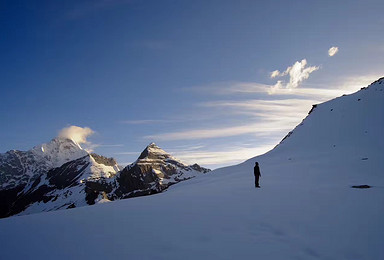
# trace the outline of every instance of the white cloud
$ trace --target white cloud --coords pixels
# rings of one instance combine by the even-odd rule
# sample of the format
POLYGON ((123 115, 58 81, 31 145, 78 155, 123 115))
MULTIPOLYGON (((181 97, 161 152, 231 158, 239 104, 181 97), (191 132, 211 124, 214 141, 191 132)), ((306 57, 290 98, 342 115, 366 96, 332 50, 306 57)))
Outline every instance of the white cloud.
POLYGON ((285 87, 289 89, 298 87, 301 82, 309 78, 309 74, 319 69, 319 67, 315 66, 306 67, 307 63, 306 59, 303 59, 301 62, 297 61, 292 67, 288 67, 285 73, 289 73, 290 79, 289 84, 285 87))
POLYGON ((215 168, 242 162, 257 155, 259 155, 269 151, 277 144, 275 143, 268 144, 260 145, 253 147, 231 146, 221 147, 220 151, 210 150, 186 150, 174 151, 172 154, 177 158, 189 164, 197 163, 204 166, 209 167, 215 168))
POLYGON ((147 139, 159 141, 194 140, 217 138, 230 137, 245 135, 262 136, 279 136, 283 135, 288 131, 295 127, 305 116, 313 104, 318 103, 317 100, 293 99, 285 99, 281 100, 254 100, 232 101, 216 101, 200 104, 200 106, 209 108, 210 112, 216 109, 227 116, 230 114, 247 116, 249 123, 240 125, 229 125, 215 128, 195 129, 184 130, 162 133, 144 137, 147 139))
POLYGON ((198 129, 190 130, 184 130, 178 131, 159 134, 155 135, 146 136, 143 138, 159 141, 165 141, 188 140, 195 140, 217 138, 236 136, 245 135, 263 135, 267 133, 271 134, 276 132, 290 130, 292 127, 288 126, 281 121, 275 121, 271 120, 271 121, 263 123, 254 123, 246 124, 239 126, 229 126, 217 128, 198 129))
POLYGON ((383 77, 383 74, 379 73, 374 73, 370 74, 357 76, 356 75, 344 78, 340 78, 337 82, 336 84, 341 88, 347 90, 349 90, 349 92, 353 92, 358 90, 363 87, 366 87, 373 82, 382 77, 383 77))
POLYGON ((336 46, 332 47, 328 50, 328 55, 332 57, 333 56, 338 52, 338 47, 334 47, 336 46))
POLYGON ((145 136, 146 139, 165 141, 186 140, 204 139, 226 137, 235 136, 239 135, 255 133, 256 131, 255 129, 256 125, 245 125, 241 126, 235 126, 216 128, 205 129, 185 130, 166 133, 159 134, 155 135, 145 136))
POLYGON ((273 78, 280 76, 280 74, 281 74, 279 70, 276 70, 272 72, 271 73, 270 77, 273 78))
MULTIPOLYGON (((256 94, 261 97, 263 94, 267 96, 271 94, 288 95, 306 97, 312 98, 315 97, 321 98, 323 100, 336 97, 346 93, 345 92, 344 89, 339 88, 333 84, 305 84, 310 87, 290 89, 285 88, 283 81, 280 80, 274 85, 261 84, 256 82, 223 82, 209 85, 205 87, 201 86, 192 88, 186 88, 183 90, 207 94, 222 95, 247 94, 256 94)), ((130 123, 130 121, 123 121, 123 123, 130 123)))
POLYGON ((264 98, 260 94, 267 91, 271 86, 262 85, 257 83, 247 82, 234 83, 225 85, 226 93, 233 97, 233 94, 247 94, 248 100, 234 98, 227 100, 213 101, 200 104, 200 106, 207 107, 207 111, 214 111, 215 108, 227 117, 231 117, 231 114, 240 115, 248 115, 249 124, 236 127, 228 126, 222 129, 206 129, 190 130, 161 134, 160 137, 170 140, 174 137, 178 140, 182 140, 184 134, 189 139, 199 139, 201 134, 206 138, 212 138, 229 135, 232 132, 231 136, 239 135, 252 134, 258 137, 253 139, 246 136, 246 140, 253 142, 258 142, 250 145, 238 145, 226 144, 218 146, 212 146, 208 145, 198 149, 177 149, 172 152, 176 157, 188 163, 192 163, 196 162, 204 166, 216 168, 241 162, 245 160, 266 152, 273 148, 284 136, 287 132, 291 130, 300 123, 302 119, 306 117, 312 105, 346 94, 352 93, 380 78, 383 75, 377 74, 373 74, 363 76, 343 77, 337 80, 328 81, 327 83, 317 84, 310 88, 279 89, 278 95, 264 97, 265 99, 255 100, 249 99, 249 93, 255 93, 257 97, 264 98))
MULTIPOLYGON (((304 116, 308 112, 312 105, 318 103, 319 101, 315 99, 301 99, 289 98, 291 99, 273 100, 258 100, 228 101, 216 101, 203 104, 203 106, 209 107, 213 107, 221 109, 228 109, 232 110, 235 114, 243 113, 252 112, 252 115, 259 117, 266 118, 270 121, 275 120, 277 121, 285 119, 292 120, 292 115, 300 116, 304 116)), ((297 118, 293 121, 297 122, 297 118)))
POLYGON ((278 91, 283 89, 283 84, 281 80, 277 81, 277 83, 269 88, 268 93, 272 95, 273 94, 274 94, 278 91))
MULTIPOLYGON (((201 107, 209 107, 210 114, 216 113, 217 118, 223 115, 228 116, 229 114, 246 116, 250 123, 239 125, 227 125, 222 127, 218 127, 199 129, 190 129, 161 133, 145 136, 146 139, 158 141, 195 140, 203 139, 218 138, 248 135, 260 136, 266 133, 270 135, 279 136, 295 127, 307 114, 313 104, 316 104, 344 94, 348 92, 346 88, 336 89, 330 89, 323 85, 319 85, 315 88, 285 88, 281 80, 274 86, 266 85, 249 82, 242 82, 227 84, 221 88, 222 93, 233 94, 244 94, 255 93, 260 99, 237 100, 215 101, 198 104, 201 107), (271 96, 267 94, 274 90, 278 91, 278 96, 271 96)), ((307 63, 304 59, 302 62, 296 62, 293 66, 288 68, 284 73, 289 73, 298 80, 291 84, 295 84, 305 78, 319 67, 307 67, 307 63)))
POLYGON ((94 133, 94 131, 88 127, 84 127, 72 126, 68 126, 70 127, 63 128, 59 133, 59 137, 64 138, 70 139, 79 144, 86 144, 90 142, 87 142, 87 137, 88 137, 94 133))
POLYGON ((275 85, 267 85, 254 82, 243 82, 223 83, 223 86, 215 88, 215 93, 221 95, 228 94, 257 94, 258 97, 263 98, 262 94, 266 94, 265 99, 273 99, 274 97, 266 95, 277 94, 280 96, 284 96, 301 97, 307 99, 314 99, 319 101, 317 102, 325 101, 342 95, 351 93, 372 82, 383 75, 377 74, 372 74, 372 75, 342 78, 335 81, 318 84, 305 84, 305 87, 290 89, 285 88, 283 81, 279 80, 275 85))
POLYGON ((272 86, 270 90, 270 94, 275 94, 278 90, 283 89, 294 89, 298 87, 304 80, 308 79, 310 74, 315 71, 319 69, 319 67, 317 66, 308 66, 307 68, 307 61, 308 60, 304 59, 301 61, 296 61, 293 65, 289 67, 282 73, 281 73, 277 70, 273 71, 271 74, 271 78, 278 77, 282 77, 288 75, 289 75, 289 81, 286 85, 280 80, 273 86, 272 86))

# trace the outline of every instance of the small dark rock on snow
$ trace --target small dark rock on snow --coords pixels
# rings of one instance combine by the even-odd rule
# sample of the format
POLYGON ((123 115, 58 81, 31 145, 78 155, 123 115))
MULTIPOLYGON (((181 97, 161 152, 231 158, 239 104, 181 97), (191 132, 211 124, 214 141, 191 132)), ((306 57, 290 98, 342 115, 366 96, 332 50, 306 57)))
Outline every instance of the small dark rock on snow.
POLYGON ((367 185, 354 185, 350 187, 355 188, 364 189, 371 188, 371 186, 367 185))

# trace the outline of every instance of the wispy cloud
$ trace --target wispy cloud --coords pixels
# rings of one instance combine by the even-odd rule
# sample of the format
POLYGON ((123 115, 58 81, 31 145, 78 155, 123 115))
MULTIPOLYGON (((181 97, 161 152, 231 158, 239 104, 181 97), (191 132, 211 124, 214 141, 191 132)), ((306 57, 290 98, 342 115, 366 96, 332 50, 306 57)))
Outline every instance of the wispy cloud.
POLYGON ((281 120, 284 118, 291 119, 293 115, 304 115, 308 112, 312 105, 318 103, 318 100, 294 99, 270 100, 261 100, 253 99, 255 100, 231 101, 218 101, 208 102, 201 105, 208 107, 214 107, 220 109, 229 109, 236 114, 240 113, 244 113, 249 114, 248 111, 255 117, 267 118, 271 121, 272 119, 281 120))
POLYGON ((205 96, 205 100, 212 101, 196 103, 196 111, 204 111, 204 115, 215 115, 214 120, 210 123, 202 125, 190 124, 186 125, 180 124, 169 130, 157 128, 155 133, 143 138, 155 141, 171 141, 177 143, 183 142, 193 145, 197 149, 190 149, 186 147, 182 149, 174 149, 171 153, 185 162, 192 163, 196 162, 203 165, 219 165, 237 163, 272 149, 282 138, 306 117, 313 104, 317 104, 342 95, 351 93, 379 78, 376 74, 362 77, 342 78, 338 80, 325 78, 317 80, 316 84, 306 82, 312 73, 319 70, 321 66, 309 65, 305 58, 289 66, 284 71, 274 70, 268 76, 272 79, 276 79, 275 84, 265 84, 257 82, 222 82, 186 89, 205 96), (255 143, 250 146, 217 145, 221 140, 238 141, 248 140, 255 143), (199 147, 196 143, 204 143, 204 147, 199 147))
POLYGON ((145 136, 144 138, 152 140, 161 141, 193 140, 219 138, 246 135, 261 136, 267 134, 276 136, 292 129, 305 117, 312 106, 313 105, 350 92, 347 87, 329 89, 320 84, 317 88, 305 88, 283 89, 279 90, 279 95, 268 95, 268 91, 271 86, 249 82, 242 82, 238 83, 227 84, 221 88, 222 93, 226 93, 231 94, 231 100, 219 100, 201 103, 197 104, 197 106, 210 108, 210 113, 215 113, 215 111, 220 115, 244 115, 250 123, 238 125, 224 125, 220 127, 181 130, 168 132, 145 136), (233 99, 233 94, 257 93, 260 99, 233 99))
MULTIPOLYGON (((259 98, 270 99, 275 99, 279 96, 286 97, 313 99, 323 101, 357 90, 357 88, 352 86, 357 84, 352 84, 351 87, 343 82, 336 83, 310 84, 306 83, 299 88, 289 89, 281 87, 278 91, 274 92, 270 90, 275 86, 253 82, 223 82, 221 83, 212 84, 207 87, 197 87, 187 90, 207 94, 211 94, 217 96, 239 95, 250 96, 247 94, 256 94, 259 98)), ((366 81, 356 80, 360 84, 366 81)), ((374 78, 373 76, 368 78, 374 78)))
POLYGON ((367 86, 374 81, 384 76, 384 74, 382 73, 372 73, 374 74, 360 75, 355 75, 342 78, 341 78, 337 81, 338 82, 331 84, 335 86, 334 88, 338 87, 338 88, 342 89, 349 90, 349 92, 358 90, 362 87, 366 87, 367 86))
POLYGON ((272 149, 276 145, 274 142, 269 144, 259 145, 255 147, 233 146, 229 146, 221 147, 220 151, 210 150, 206 149, 198 150, 186 150, 174 151, 173 155, 177 158, 188 164, 198 163, 203 166, 216 168, 217 166, 230 165, 237 163, 240 163, 250 158, 264 153, 272 149))
MULTIPOLYGON (((206 139, 210 138, 214 138, 227 137, 247 134, 256 133, 257 126, 255 123, 250 125, 235 126, 215 128, 204 129, 188 130, 172 132, 165 133, 154 135, 149 135, 144 137, 145 139, 154 140, 166 141, 187 140, 206 139)), ((259 128, 259 132, 263 130, 259 128)), ((268 129, 264 129, 265 131, 268 129)))
POLYGON ((283 118, 275 119, 269 118, 260 122, 253 122, 248 124, 244 124, 239 126, 225 126, 214 128, 209 128, 177 131, 145 136, 145 139, 161 141, 193 140, 209 139, 218 138, 238 136, 245 135, 260 136, 269 135, 283 131, 287 131, 291 129, 295 124, 299 122, 298 119, 292 119, 292 117, 287 117, 283 118), (288 120, 290 124, 286 124, 288 120))
POLYGON ((338 51, 339 50, 338 47, 334 46, 335 47, 331 47, 328 51, 328 55, 331 57, 335 55, 338 51))
POLYGON ((335 96, 335 90, 332 90, 324 86, 316 86, 312 88, 297 88, 302 85, 305 80, 309 78, 310 74, 321 68, 318 66, 307 66, 307 60, 305 59, 300 61, 296 61, 293 65, 288 67, 285 71, 281 72, 278 69, 270 73, 270 78, 275 78, 288 76, 289 81, 282 80, 278 80, 276 84, 272 85, 255 82, 220 82, 203 86, 196 86, 192 88, 184 88, 183 91, 192 91, 200 93, 205 93, 217 95, 240 94, 254 93, 261 94, 297 95, 306 96, 323 94, 325 96, 335 96), (323 91, 320 87, 325 87, 323 91))
POLYGON ((188 149, 188 147, 181 149, 173 149, 172 154, 176 157, 190 164, 197 162, 205 166, 214 168, 219 166, 230 165, 244 161, 250 158, 264 153, 272 149, 280 141, 283 136, 301 122, 307 115, 312 105, 346 94, 352 93, 365 86, 384 75, 376 74, 371 75, 344 77, 339 79, 316 85, 311 85, 311 88, 296 88, 291 90, 285 89, 280 90, 278 95, 271 95, 261 96, 262 99, 238 99, 238 95, 236 97, 232 94, 244 94, 255 93, 259 96, 263 93, 267 93, 270 86, 251 82, 245 82, 226 84, 221 88, 222 92, 218 96, 222 97, 222 93, 227 93, 232 98, 228 100, 218 100, 199 104, 199 106, 210 108, 210 111, 220 111, 227 117, 231 117, 231 113, 237 116, 242 115, 246 115, 250 123, 240 126, 229 126, 218 128, 199 129, 165 133, 155 136, 168 141, 189 139, 187 140, 193 140, 242 135, 252 135, 257 138, 251 139, 247 136, 247 140, 253 140, 255 143, 251 145, 233 145, 229 143, 219 146, 206 146, 196 149, 188 149))
POLYGON ((296 88, 294 89, 280 88, 278 92, 271 93, 270 89, 273 88, 273 85, 269 85, 252 82, 236 82, 232 83, 229 83, 217 88, 221 90, 211 90, 220 95, 231 94, 256 94, 260 95, 265 94, 271 95, 272 94, 285 96, 300 97, 312 99, 314 98, 324 100, 342 95, 347 91, 348 92, 350 88, 343 84, 337 85, 333 85, 332 87, 326 84, 316 84, 318 85, 310 84, 312 85, 305 84, 306 87, 296 88))
POLYGON ((281 74, 279 70, 276 70, 272 72, 271 73, 270 77, 273 78, 280 76, 280 74, 281 74))
POLYGON ((307 66, 307 61, 308 60, 304 59, 300 61, 296 61, 293 65, 288 67, 284 72, 280 72, 277 70, 273 71, 270 76, 271 78, 282 77, 288 75, 289 75, 289 81, 288 83, 284 83, 284 81, 279 80, 274 86, 270 88, 270 94, 273 94, 282 89, 294 89, 298 87, 304 80, 308 79, 310 74, 315 71, 319 69, 321 67, 315 66, 307 66))

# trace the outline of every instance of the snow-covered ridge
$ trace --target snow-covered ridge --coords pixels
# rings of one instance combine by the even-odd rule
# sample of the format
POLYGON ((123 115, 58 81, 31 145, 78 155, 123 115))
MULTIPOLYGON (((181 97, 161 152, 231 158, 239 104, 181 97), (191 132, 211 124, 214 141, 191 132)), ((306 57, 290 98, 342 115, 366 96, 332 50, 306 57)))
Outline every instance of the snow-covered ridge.
POLYGON ((314 105, 308 116, 292 131, 286 136, 278 146, 278 150, 282 149, 289 150, 293 153, 297 152, 297 148, 293 149, 291 145, 299 145, 303 148, 299 150, 313 150, 325 152, 333 151, 335 152, 343 150, 352 149, 362 157, 366 157, 370 154, 375 152, 371 149, 379 150, 384 147, 384 138, 379 138, 384 131, 384 77, 363 88, 359 91, 349 95, 345 95, 320 104, 314 105), (357 143, 359 147, 358 151, 356 148, 357 143))
POLYGON ((0 155, 0 189, 11 188, 31 182, 32 182, 41 174, 53 168, 59 167, 65 163, 82 157, 88 155, 88 152, 82 149, 80 145, 69 139, 57 137, 46 143, 36 146, 30 150, 26 151, 22 151, 12 150, 0 155))
POLYGON ((79 144, 74 141, 70 139, 56 137, 49 142, 35 147, 31 150, 34 155, 43 159, 50 163, 52 168, 59 167, 65 163, 82 157, 88 155, 88 152, 82 148, 79 144))
POLYGON ((90 160, 89 172, 93 174, 87 178, 90 179, 109 178, 113 177, 116 173, 120 171, 120 168, 116 161, 114 164, 108 164, 98 163, 96 158, 94 157, 98 156, 101 157, 98 155, 92 154, 89 156, 90 160))

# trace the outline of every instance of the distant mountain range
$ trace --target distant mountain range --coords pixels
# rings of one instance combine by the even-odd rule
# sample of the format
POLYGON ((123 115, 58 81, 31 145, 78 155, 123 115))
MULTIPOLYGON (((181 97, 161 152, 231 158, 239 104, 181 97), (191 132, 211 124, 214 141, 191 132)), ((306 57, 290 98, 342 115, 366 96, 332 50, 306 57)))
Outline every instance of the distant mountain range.
POLYGON ((22 151, 12 150, 0 155, 0 217, 6 217, 14 215, 19 215, 77 207, 114 200, 159 193, 171 185, 211 171, 196 164, 188 166, 176 159, 153 143, 147 146, 136 161, 124 168, 120 167, 114 159, 87 152, 77 143, 70 139, 57 137, 48 143, 37 146, 28 151, 22 151))

